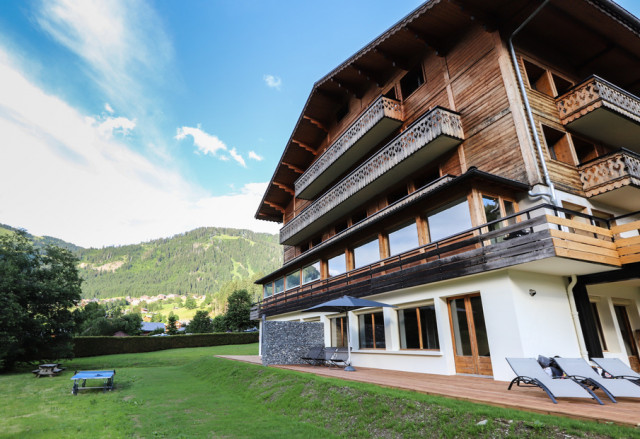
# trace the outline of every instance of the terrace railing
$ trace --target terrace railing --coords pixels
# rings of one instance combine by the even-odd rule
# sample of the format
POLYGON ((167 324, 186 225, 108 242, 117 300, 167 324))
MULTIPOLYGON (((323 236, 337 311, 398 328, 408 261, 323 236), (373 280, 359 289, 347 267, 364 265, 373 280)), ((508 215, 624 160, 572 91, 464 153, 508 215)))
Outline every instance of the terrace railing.
POLYGON ((585 192, 588 198, 594 196, 625 186, 632 185, 640 187, 640 155, 634 152, 623 149, 590 161, 580 165, 579 169, 580 177, 585 192))

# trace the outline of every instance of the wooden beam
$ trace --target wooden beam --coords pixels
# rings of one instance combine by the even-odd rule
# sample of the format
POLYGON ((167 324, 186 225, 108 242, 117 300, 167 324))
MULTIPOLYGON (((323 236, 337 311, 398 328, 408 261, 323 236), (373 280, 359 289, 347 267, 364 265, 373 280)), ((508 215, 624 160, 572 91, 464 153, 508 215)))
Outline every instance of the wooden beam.
POLYGON ((314 156, 317 155, 317 150, 308 145, 304 143, 294 139, 292 139, 292 143, 294 143, 299 146, 299 147, 304 149, 313 154, 314 156))
POLYGON ((317 120, 306 115, 303 115, 303 119, 305 119, 307 120, 314 125, 325 132, 326 133, 328 133, 328 130, 325 125, 321 122, 317 120))
POLYGON ((612 44, 607 44, 607 46, 602 50, 598 52, 587 59, 581 64, 576 68, 581 71, 597 59, 615 48, 616 47, 612 44))
POLYGON ((424 43, 426 47, 433 50, 438 57, 444 57, 448 53, 449 49, 439 38, 435 37, 415 28, 407 27, 406 30, 412 34, 418 40, 424 43))
POLYGON ((282 162, 283 166, 284 165, 293 171, 299 174, 302 174, 304 171, 292 164, 286 162, 282 162))
POLYGON ((386 81, 379 75, 375 73, 361 67, 355 64, 351 64, 351 66, 357 73, 357 74, 361 76, 367 80, 376 84, 380 89, 386 81))
POLYGON ((407 60, 397 55, 375 47, 374 51, 379 54, 388 61, 392 64, 392 66, 400 69, 406 71, 410 70, 407 60))
POLYGON ((315 90, 318 94, 329 100, 337 105, 341 105, 343 102, 343 97, 341 94, 340 96, 335 93, 333 93, 324 89, 318 87, 315 90))
POLYGON ((344 89, 347 93, 352 94, 357 98, 360 99, 362 98, 363 94, 360 90, 356 89, 353 85, 343 82, 335 78, 331 78, 332 82, 338 85, 338 87, 344 89))
POLYGON ((273 184, 291 195, 294 196, 295 194, 294 190, 293 190, 288 186, 282 183, 275 181, 273 181, 273 184))
POLYGON ((275 203, 270 202, 266 200, 263 202, 269 206, 279 211, 284 215, 285 211, 285 209, 279 205, 275 203))
POLYGON ((465 2, 464 3, 459 0, 449 0, 449 2, 455 4, 460 10, 462 12, 469 16, 470 20, 479 22, 487 32, 493 32, 498 29, 498 20, 494 17, 487 14, 483 11, 465 2))

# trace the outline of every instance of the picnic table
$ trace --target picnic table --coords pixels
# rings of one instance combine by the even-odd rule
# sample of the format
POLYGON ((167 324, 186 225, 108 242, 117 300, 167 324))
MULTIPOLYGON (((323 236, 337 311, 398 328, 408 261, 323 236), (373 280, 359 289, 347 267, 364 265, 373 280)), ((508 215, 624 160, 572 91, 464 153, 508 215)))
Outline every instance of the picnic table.
POLYGON ((47 376, 52 377, 57 376, 65 368, 60 368, 61 364, 59 363, 48 363, 44 364, 40 364, 38 368, 31 372, 37 377, 47 376))
POLYGON ((100 371, 75 371, 74 376, 70 379, 74 381, 72 389, 72 394, 76 396, 79 390, 90 389, 102 389, 105 393, 108 389, 110 392, 113 388, 115 370, 104 370, 100 371), (86 380, 102 380, 102 386, 86 386, 86 380))

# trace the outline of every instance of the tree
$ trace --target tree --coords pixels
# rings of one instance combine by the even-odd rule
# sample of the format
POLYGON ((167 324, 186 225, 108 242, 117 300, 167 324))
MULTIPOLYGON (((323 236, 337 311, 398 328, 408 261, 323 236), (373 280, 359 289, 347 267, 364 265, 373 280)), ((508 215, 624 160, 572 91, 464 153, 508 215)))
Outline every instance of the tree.
POLYGON ((188 296, 185 301, 185 306, 186 308, 191 310, 196 308, 197 306, 197 304, 195 298, 192 296, 188 296))
POLYGON ((167 332, 169 335, 173 335, 177 334, 177 330, 176 323, 178 319, 176 315, 172 313, 168 316, 167 332))
POLYGON ((227 331, 227 327, 224 315, 217 315, 212 321, 212 326, 213 332, 225 332, 227 331))
POLYGON ((187 327, 186 331, 190 333, 213 333, 213 323, 207 312, 203 310, 198 310, 195 315, 187 327))
POLYGON ((251 297, 247 290, 241 289, 233 292, 228 299, 228 307, 225 315, 225 319, 228 329, 235 331, 240 331, 250 327, 252 323, 250 319, 250 310, 252 302, 251 297))
POLYGON ((0 369, 6 370, 12 368, 16 362, 31 362, 73 357, 72 334, 75 323, 70 308, 79 302, 81 292, 81 281, 76 268, 77 259, 67 250, 57 247, 48 245, 41 249, 36 249, 27 238, 24 230, 0 236, 0 369))

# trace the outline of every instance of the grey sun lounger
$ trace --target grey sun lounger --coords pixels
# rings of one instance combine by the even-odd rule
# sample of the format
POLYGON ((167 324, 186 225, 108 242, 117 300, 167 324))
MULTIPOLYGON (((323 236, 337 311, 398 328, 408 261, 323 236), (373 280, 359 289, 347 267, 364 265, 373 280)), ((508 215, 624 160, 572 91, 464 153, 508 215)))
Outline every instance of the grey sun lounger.
POLYGON ((603 405, 602 401, 598 398, 592 390, 585 386, 571 379, 553 378, 546 373, 538 363, 536 359, 530 358, 505 358, 517 376, 516 378, 512 380, 508 388, 509 391, 514 384, 525 387, 539 387, 547 393, 553 403, 557 403, 556 398, 586 398, 595 399, 599 404, 603 405))
POLYGON ((640 374, 633 370, 618 358, 592 358, 592 361, 600 367, 614 379, 619 379, 621 378, 626 379, 640 386, 640 374))
POLYGON ((337 367, 342 366, 346 366, 348 361, 348 353, 347 348, 336 348, 336 350, 334 354, 331 358, 328 365, 337 367))
POLYGON ((582 358, 554 358, 554 359, 563 372, 573 379, 582 382, 587 385, 600 388, 613 402, 617 402, 615 398, 621 397, 640 398, 640 387, 625 379, 607 379, 602 377, 582 358))
POLYGON ((309 348, 306 354, 299 358, 309 364, 314 366, 316 365, 323 364, 325 360, 325 350, 324 346, 317 346, 309 348))

